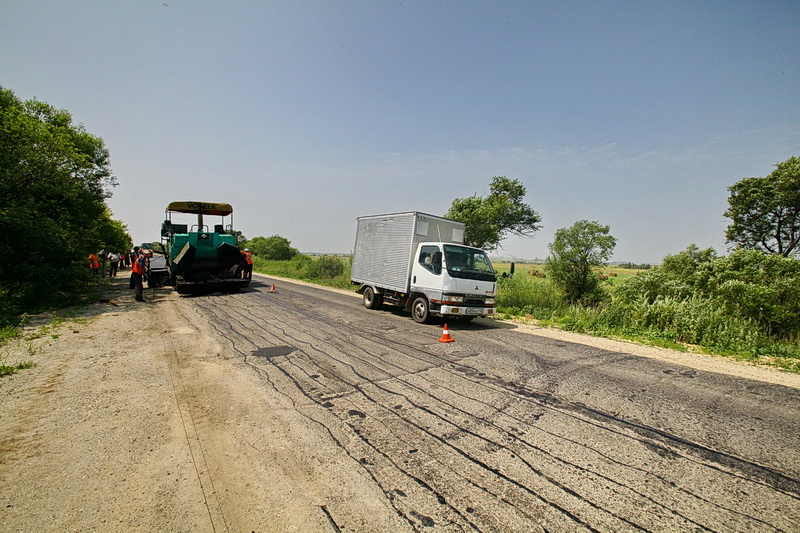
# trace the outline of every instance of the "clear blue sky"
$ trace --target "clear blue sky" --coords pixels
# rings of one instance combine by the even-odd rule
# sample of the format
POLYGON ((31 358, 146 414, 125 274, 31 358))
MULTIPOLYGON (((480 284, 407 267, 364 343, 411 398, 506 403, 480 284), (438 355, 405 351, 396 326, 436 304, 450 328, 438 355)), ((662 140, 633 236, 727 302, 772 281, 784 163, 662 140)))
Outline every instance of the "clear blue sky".
POLYGON ((725 252, 727 187, 744 177, 769 175, 775 164, 800 153, 800 1, 372 1, 235 1, 141 0, 136 2, 0 0, 0 83, 23 99, 36 98, 68 111, 92 133, 105 139, 119 183, 109 204, 138 242, 156 240, 165 205, 172 200, 226 201, 234 205, 236 226, 248 237, 279 234, 306 252, 350 252, 353 246, 356 216, 414 210, 443 215, 454 198, 487 193, 492 175, 519 179, 527 188, 526 202, 543 216, 543 229, 532 239, 508 238, 499 254, 523 259, 544 258, 555 231, 583 218, 609 225, 618 242, 614 260, 655 263, 693 243, 725 252))

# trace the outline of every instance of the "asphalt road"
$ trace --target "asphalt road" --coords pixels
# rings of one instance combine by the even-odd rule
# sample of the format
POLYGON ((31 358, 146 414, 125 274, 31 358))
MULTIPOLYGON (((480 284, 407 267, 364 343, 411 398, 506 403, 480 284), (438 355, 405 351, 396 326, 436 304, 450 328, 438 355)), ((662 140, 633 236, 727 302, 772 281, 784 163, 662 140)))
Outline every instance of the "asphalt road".
POLYGON ((264 405, 285 423, 285 434, 299 454, 315 458, 308 477, 327 477, 322 486, 343 488, 341 498, 321 497, 320 513, 331 531, 371 530, 377 522, 390 531, 800 531, 800 390, 523 333, 510 324, 481 319, 469 324, 449 324, 454 343, 439 343, 443 325, 419 325, 403 312, 390 310, 368 311, 353 296, 277 281, 277 293, 267 292, 273 279, 255 278, 251 288, 238 294, 181 298, 180 304, 194 324, 208 329, 222 347, 222 356, 237 368, 250 373, 264 391, 264 405))

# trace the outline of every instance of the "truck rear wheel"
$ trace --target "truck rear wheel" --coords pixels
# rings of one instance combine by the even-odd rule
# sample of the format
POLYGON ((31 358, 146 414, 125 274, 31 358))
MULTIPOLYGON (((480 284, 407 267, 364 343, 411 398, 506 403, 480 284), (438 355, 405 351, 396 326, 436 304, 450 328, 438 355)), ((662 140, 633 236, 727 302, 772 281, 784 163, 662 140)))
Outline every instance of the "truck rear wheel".
POLYGON ((414 301, 411 308, 412 316, 415 322, 423 324, 429 323, 430 319, 429 304, 427 300, 424 296, 419 296, 414 301))
POLYGON ((366 308, 371 309, 380 309, 382 305, 383 301, 383 296, 375 292, 374 288, 370 287, 366 287, 363 292, 363 303, 366 308))

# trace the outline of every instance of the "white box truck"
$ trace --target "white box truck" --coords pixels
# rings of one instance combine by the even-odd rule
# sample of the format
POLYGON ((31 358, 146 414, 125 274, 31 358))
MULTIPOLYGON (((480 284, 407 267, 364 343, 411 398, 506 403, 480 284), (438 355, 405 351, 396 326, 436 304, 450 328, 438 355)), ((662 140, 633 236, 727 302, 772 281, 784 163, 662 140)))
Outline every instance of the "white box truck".
POLYGON ((478 316, 493 316, 495 312, 496 274, 487 255, 483 250, 463 245, 465 227, 463 223, 418 212, 401 213, 358 217, 350 283, 359 285, 365 307, 378 310, 384 304, 397 306, 410 311, 415 322, 426 323, 434 316, 453 317, 466 322, 478 316))

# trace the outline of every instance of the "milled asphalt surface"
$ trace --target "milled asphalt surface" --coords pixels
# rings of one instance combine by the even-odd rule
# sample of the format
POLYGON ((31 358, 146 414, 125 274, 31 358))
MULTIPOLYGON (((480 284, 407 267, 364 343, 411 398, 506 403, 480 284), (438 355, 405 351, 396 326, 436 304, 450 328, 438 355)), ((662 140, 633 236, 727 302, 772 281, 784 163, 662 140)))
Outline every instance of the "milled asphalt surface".
MULTIPOLYGON (((511 531, 626 531, 630 530, 789 531, 800 529, 800 460, 797 436, 800 432, 800 390, 571 342, 522 333, 513 325, 487 320, 449 327, 455 343, 439 343, 443 325, 419 325, 397 310, 368 311, 354 297, 279 280, 277 293, 267 292, 274 278, 256 277, 252 289, 237 295, 183 300, 213 330, 227 356, 257 372, 268 389, 304 419, 304 431, 313 431, 321 447, 340 458, 343 467, 383 494, 387 514, 411 530, 433 527, 443 530, 511 531)), ((352 526, 352 518, 327 505, 326 516, 340 531, 352 526)))

